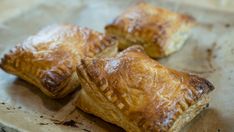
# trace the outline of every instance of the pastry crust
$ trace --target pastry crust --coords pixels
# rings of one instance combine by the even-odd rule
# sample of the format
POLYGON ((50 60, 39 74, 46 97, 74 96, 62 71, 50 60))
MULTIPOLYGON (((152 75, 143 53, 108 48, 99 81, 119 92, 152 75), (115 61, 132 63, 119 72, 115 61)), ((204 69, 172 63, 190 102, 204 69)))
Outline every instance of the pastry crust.
POLYGON ((207 94, 214 89, 213 85, 207 80, 194 75, 173 70, 163 66, 143 53, 142 47, 134 46, 125 50, 114 57, 110 58, 89 59, 81 60, 81 64, 78 65, 77 72, 82 85, 82 90, 78 93, 77 106, 84 111, 95 115, 105 120, 121 127, 130 132, 151 131, 179 131, 183 126, 197 115, 205 107, 208 102, 207 94))
POLYGON ((41 31, 37 34, 28 38, 28 39, 11 49, 9 53, 5 54, 1 62, 1 68, 7 72, 16 75, 25 80, 33 84, 38 87, 47 95, 54 98, 60 98, 66 95, 75 89, 80 84, 76 72, 76 67, 81 58, 86 57, 111 56, 117 53, 117 43, 110 37, 106 37, 102 34, 91 30, 86 28, 82 28, 74 25, 54 25, 46 28, 41 31))
POLYGON ((155 58, 166 56, 180 49, 188 37, 190 33, 189 34, 190 29, 195 25, 195 21, 192 17, 185 15, 172 12, 166 9, 160 8, 156 8, 148 4, 144 3, 140 3, 130 8, 124 12, 119 16, 110 24, 105 27, 106 33, 108 35, 117 37, 120 43, 119 46, 120 49, 124 49, 130 46, 135 44, 139 44, 143 46, 147 54, 152 57, 155 58))

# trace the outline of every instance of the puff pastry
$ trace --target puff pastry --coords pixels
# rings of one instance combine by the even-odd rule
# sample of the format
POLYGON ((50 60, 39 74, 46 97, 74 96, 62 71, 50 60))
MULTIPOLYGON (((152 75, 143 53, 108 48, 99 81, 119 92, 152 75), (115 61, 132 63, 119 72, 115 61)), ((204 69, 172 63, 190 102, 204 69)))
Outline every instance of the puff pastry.
POLYGON ((207 94, 214 89, 213 85, 205 79, 196 76, 166 68, 143 53, 141 47, 135 46, 136 47, 131 47, 118 54, 117 56, 110 58, 89 59, 81 60, 81 64, 78 65, 77 71, 82 87, 81 91, 78 93, 77 106, 84 111, 95 115, 105 120, 121 127, 130 132, 151 131, 169 131, 173 132, 178 131, 188 122, 192 119, 205 108, 209 100, 207 94))
POLYGON ((152 57, 155 58, 166 56, 180 49, 188 37, 190 33, 189 34, 190 29, 194 26, 195 22, 193 18, 189 16, 175 13, 163 8, 156 8, 148 4, 144 3, 140 3, 135 6, 130 8, 124 12, 119 16, 110 24, 105 27, 106 33, 107 35, 116 36, 120 43, 118 48, 123 49, 135 44, 139 44, 143 46, 147 54, 152 57))
POLYGON ((41 31, 37 34, 28 38, 28 39, 14 47, 13 49, 2 58, 1 64, 1 68, 7 72, 16 75, 25 80, 33 84, 38 87, 47 95, 54 98, 58 98, 62 97, 66 95, 72 91, 80 84, 76 72, 76 67, 80 59, 86 56, 91 57, 114 55, 117 51, 117 43, 110 37, 106 37, 102 34, 91 30, 86 28, 82 28, 74 25, 67 25, 53 25, 46 28, 41 31))

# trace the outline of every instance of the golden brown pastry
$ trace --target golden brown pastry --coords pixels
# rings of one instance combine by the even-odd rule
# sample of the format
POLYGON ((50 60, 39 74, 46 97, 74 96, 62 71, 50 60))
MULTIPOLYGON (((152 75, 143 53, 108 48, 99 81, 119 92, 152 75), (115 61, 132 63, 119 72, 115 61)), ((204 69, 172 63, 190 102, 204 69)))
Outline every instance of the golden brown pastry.
POLYGON ((148 4, 144 3, 140 3, 135 6, 130 8, 124 12, 119 16, 110 24, 105 27, 107 35, 116 36, 120 43, 118 48, 123 49, 135 44, 139 44, 143 46, 147 54, 152 57, 155 58, 166 56, 180 49, 189 35, 189 31, 194 24, 194 19, 186 15, 178 14, 162 8, 156 8, 148 4))
POLYGON ((209 100, 207 94, 214 89, 213 85, 205 79, 196 76, 166 68, 143 53, 142 48, 138 46, 134 46, 127 49, 116 56, 117 57, 107 58, 89 59, 81 60, 81 64, 78 65, 77 72, 82 85, 82 90, 78 93, 77 106, 84 111, 95 115, 103 119, 108 122, 110 122, 119 126, 130 132, 151 131, 167 131, 174 132, 178 131, 188 122, 192 119, 205 108, 209 100))
POLYGON ((112 38, 103 36, 103 34, 91 30, 86 28, 82 28, 74 25, 54 25, 46 28, 41 31, 37 34, 28 38, 28 39, 14 47, 11 51, 4 56, 1 62, 1 68, 7 72, 16 75, 40 88, 45 94, 51 97, 58 98, 62 97, 66 95, 75 89, 79 84, 78 77, 76 73, 76 67, 81 58, 86 56, 90 57, 105 56, 114 55, 117 51, 117 44, 112 38))

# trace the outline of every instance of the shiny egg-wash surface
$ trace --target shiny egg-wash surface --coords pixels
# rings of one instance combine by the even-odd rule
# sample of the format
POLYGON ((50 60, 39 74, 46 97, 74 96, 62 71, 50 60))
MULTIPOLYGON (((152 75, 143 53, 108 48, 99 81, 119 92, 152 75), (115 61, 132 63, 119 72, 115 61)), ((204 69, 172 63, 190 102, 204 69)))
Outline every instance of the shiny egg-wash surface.
POLYGON ((43 29, 39 33, 35 35, 30 37, 21 43, 17 45, 7 53, 4 56, 1 61, 1 68, 5 71, 12 74, 16 75, 21 78, 33 84, 39 88, 47 95, 53 98, 59 98, 63 97, 74 90, 80 84, 76 72, 76 67, 81 58, 85 57, 89 57, 110 56, 116 54, 117 50, 117 43, 110 37, 106 37, 100 33, 87 28, 82 28, 78 26, 74 25, 66 25, 62 24, 60 25, 53 25, 43 29))
POLYGON ((206 108, 209 101, 208 93, 214 89, 213 85, 207 80, 191 74, 177 71, 165 67, 149 57, 143 52, 143 48, 139 46, 133 46, 116 55, 115 57, 108 58, 86 59, 82 59, 80 64, 78 65, 77 72, 81 82, 82 88, 80 92, 78 93, 77 106, 84 111, 90 113, 119 126, 130 132, 153 131, 167 131, 174 132, 178 131, 190 121, 205 108, 206 108))
POLYGON ((157 8, 150 5, 146 3, 140 3, 128 9, 118 16, 112 23, 108 24, 105 28, 107 35, 114 36, 119 40, 119 48, 124 49, 132 45, 139 44, 143 46, 146 52, 150 57, 157 58, 167 56, 179 50, 183 45, 190 34, 190 31, 195 24, 195 20, 191 17, 187 15, 176 13, 163 8, 157 8))

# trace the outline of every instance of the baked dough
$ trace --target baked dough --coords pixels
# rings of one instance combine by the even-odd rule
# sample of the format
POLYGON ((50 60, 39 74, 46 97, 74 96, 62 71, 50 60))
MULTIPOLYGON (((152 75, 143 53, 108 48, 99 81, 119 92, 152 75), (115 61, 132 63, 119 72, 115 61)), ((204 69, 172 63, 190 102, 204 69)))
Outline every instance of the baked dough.
POLYGON ((110 24, 105 27, 107 35, 116 36, 120 43, 118 48, 123 49, 135 44, 139 44, 143 46, 147 54, 153 58, 157 58, 166 56, 180 49, 188 37, 190 33, 189 32, 191 28, 196 24, 193 18, 189 16, 172 12, 166 9, 160 8, 156 8, 148 4, 144 3, 140 3, 130 8, 124 12, 119 16, 110 24))
POLYGON ((25 80, 33 84, 38 87, 47 95, 54 98, 60 98, 66 95, 75 89, 80 84, 76 72, 76 67, 81 58, 86 56, 91 57, 105 56, 114 55, 117 51, 117 43, 110 37, 106 37, 102 34, 91 30, 86 28, 82 28, 74 25, 65 25, 53 25, 46 28, 41 31, 37 34, 28 38, 28 39, 11 49, 9 53, 5 54, 1 62, 1 68, 7 72, 16 75, 25 80))
POLYGON ((163 66, 143 53, 142 48, 138 46, 134 46, 125 50, 114 57, 110 58, 87 59, 81 60, 81 64, 78 65, 77 71, 82 87, 81 91, 78 94, 76 105, 85 112, 93 114, 103 119, 108 122, 110 122, 119 126, 130 132, 151 131, 169 131, 173 132, 178 131, 188 122, 191 120, 207 106, 209 99, 207 94, 214 89, 213 85, 207 80, 194 75, 173 70, 163 66))

